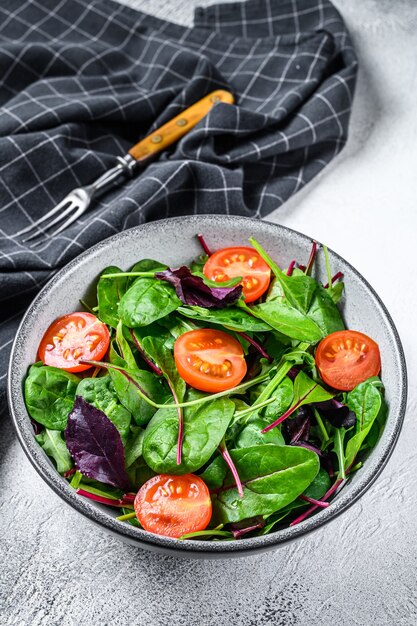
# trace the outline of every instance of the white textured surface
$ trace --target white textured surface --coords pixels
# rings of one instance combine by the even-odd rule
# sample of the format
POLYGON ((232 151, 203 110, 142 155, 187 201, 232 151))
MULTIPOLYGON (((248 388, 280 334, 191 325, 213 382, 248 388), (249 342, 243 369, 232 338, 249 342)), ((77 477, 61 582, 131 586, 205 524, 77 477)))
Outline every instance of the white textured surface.
MULTIPOLYGON (((322 175, 271 217, 276 221, 297 229, 329 244, 358 268, 378 291, 393 315, 403 341, 409 368, 409 405, 404 430, 392 458, 380 479, 359 503, 332 524, 304 540, 273 553, 231 561, 187 561, 153 555, 120 543, 89 525, 55 496, 29 465, 8 421, 0 423, 0 534, 0 623, 15 626, 141 625, 152 626, 278 626, 282 625, 325 626, 414 626, 417 622, 417 528, 415 475, 417 468, 417 359, 415 321, 417 306, 415 273, 417 224, 417 3, 412 0, 339 0, 335 2, 347 21, 357 49, 361 68, 348 147, 322 175)), ((123 0, 127 4, 159 16, 191 24, 193 5, 209 3, 190 0, 123 0)))

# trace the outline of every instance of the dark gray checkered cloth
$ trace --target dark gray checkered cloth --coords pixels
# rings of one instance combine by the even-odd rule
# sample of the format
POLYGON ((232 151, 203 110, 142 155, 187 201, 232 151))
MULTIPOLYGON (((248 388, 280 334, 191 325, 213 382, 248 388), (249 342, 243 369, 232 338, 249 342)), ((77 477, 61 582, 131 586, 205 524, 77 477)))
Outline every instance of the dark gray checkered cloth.
POLYGON ((346 27, 332 4, 326 0, 255 0, 195 9, 195 27, 189 28, 163 21, 107 0, 33 0, 28 2, 0 1, 0 358, 0 386, 4 394, 7 358, 19 320, 33 297, 54 272, 97 241, 149 220, 191 213, 236 214, 255 217, 266 216, 320 172, 341 149, 346 141, 357 69, 356 59, 346 27), (33 251, 12 236, 51 209, 74 187, 89 183, 101 174, 142 137, 215 88, 231 89, 238 105, 217 104, 206 118, 178 143, 126 185, 104 197, 66 231, 33 251))

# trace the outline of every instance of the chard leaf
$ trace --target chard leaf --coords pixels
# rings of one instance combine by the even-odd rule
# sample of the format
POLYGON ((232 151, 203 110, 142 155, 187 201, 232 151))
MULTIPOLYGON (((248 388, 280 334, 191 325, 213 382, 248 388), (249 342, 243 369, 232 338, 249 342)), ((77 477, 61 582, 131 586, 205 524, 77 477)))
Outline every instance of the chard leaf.
POLYGON ((131 419, 131 413, 123 406, 119 400, 112 380, 110 375, 106 375, 98 378, 88 378, 82 379, 78 385, 76 392, 76 396, 82 396, 87 402, 103 412, 112 422, 116 427, 123 441, 128 436, 131 419))
POLYGON ((164 403, 169 399, 169 395, 164 387, 162 381, 154 373, 144 370, 138 369, 133 372, 124 367, 125 363, 123 361, 121 365, 117 364, 117 368, 108 366, 108 370, 114 385, 115 390, 120 402, 132 415, 135 421, 139 425, 147 424, 156 410, 137 393, 137 386, 139 386, 149 398, 155 402, 164 403))
POLYGON ((125 325, 132 328, 146 326, 166 316, 177 309, 181 306, 181 302, 177 296, 173 287, 155 278, 149 278, 143 277, 136 280, 124 295, 120 303, 119 310, 119 316, 125 325))
POLYGON ((232 306, 224 309, 207 309, 195 306, 191 307, 185 307, 181 306, 177 311, 187 317, 205 323, 218 324, 234 330, 241 331, 263 332, 270 331, 271 327, 266 323, 254 317, 241 308, 233 307, 232 306))
POLYGON ((40 362, 30 366, 24 385, 25 401, 29 416, 50 430, 65 430, 69 413, 73 406, 79 378, 75 375, 54 367, 44 365, 40 362))
POLYGON ((327 391, 301 370, 297 375, 294 381, 294 395, 292 404, 279 418, 266 427, 265 432, 277 426, 290 416, 295 411, 304 405, 319 402, 323 402, 332 399, 334 395, 327 391))
POLYGON ((183 401, 186 389, 186 384, 180 376, 176 367, 174 359, 171 350, 166 347, 163 339, 151 336, 149 337, 144 337, 142 341, 142 348, 150 358, 159 368, 161 370, 167 381, 176 403, 180 403, 183 401))
POLYGON ((231 287, 218 285, 210 286, 205 283, 201 277, 193 275, 187 266, 183 266, 174 270, 170 269, 155 274, 156 278, 167 281, 174 286, 177 295, 183 304, 193 306, 200 306, 206 308, 221 308, 234 303, 239 299, 242 293, 242 285, 235 285, 231 287))
POLYGON ((116 266, 109 266, 103 270, 100 276, 97 287, 98 315, 100 320, 112 327, 116 328, 119 320, 118 311, 119 303, 126 290, 127 281, 125 277, 106 278, 106 274, 122 273, 122 270, 116 266))
POLYGON ((61 431, 46 429, 45 429, 39 434, 35 436, 36 440, 44 450, 48 456, 52 458, 55 462, 57 470, 61 475, 73 468, 73 462, 61 433, 61 431))
POLYGON ((356 417, 356 421, 355 434, 347 441, 345 456, 345 469, 347 469, 353 462, 363 442, 369 433, 383 405, 383 399, 379 390, 380 382, 378 378, 365 381, 356 386, 352 391, 348 393, 346 402, 349 409, 355 413, 356 417))
POLYGON ((124 459, 124 447, 120 436, 116 428, 104 413, 87 402, 81 396, 77 396, 72 410, 69 416, 65 436, 68 449, 76 464, 78 470, 84 475, 100 482, 114 486, 126 491, 131 487, 125 468, 124 459))
POLYGON ((315 453, 304 448, 289 446, 280 446, 269 444, 233 450, 230 453, 242 482, 245 497, 239 498, 233 479, 222 457, 217 457, 201 475, 212 493, 213 514, 212 524, 236 522, 259 515, 268 515, 282 509, 305 491, 319 471, 319 459, 315 453))
MULTIPOLYGON (((184 408, 184 430, 181 465, 177 463, 178 417, 174 408, 159 409, 146 428, 143 446, 143 457, 147 464, 157 473, 180 474, 196 471, 206 463, 217 449, 231 421, 235 407, 234 403, 226 397, 222 397, 201 405, 184 408)), ((195 397, 204 395, 194 392, 195 397)))

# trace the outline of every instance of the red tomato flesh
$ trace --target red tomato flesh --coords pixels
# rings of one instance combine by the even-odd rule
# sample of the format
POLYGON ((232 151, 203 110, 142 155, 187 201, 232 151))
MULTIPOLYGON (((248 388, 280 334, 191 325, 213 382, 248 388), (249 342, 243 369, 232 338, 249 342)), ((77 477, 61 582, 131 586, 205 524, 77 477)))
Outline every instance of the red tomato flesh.
POLYGON ((203 268, 203 272, 206 277, 217 282, 223 282, 235 277, 242 276, 242 281, 243 293, 246 303, 252 302, 258 299, 268 288, 270 281, 271 269, 253 248, 243 247, 232 247, 219 250, 211 255, 203 268))
POLYGON ((351 330, 345 330, 332 333, 322 340, 318 345, 315 356, 316 365, 324 382, 335 389, 343 391, 349 391, 368 378, 379 374, 381 367, 380 353, 378 344, 365 334, 351 330))
POLYGON ((110 339, 109 332, 106 325, 92 314, 84 312, 76 312, 56 319, 45 332, 38 349, 39 358, 44 364, 56 367, 71 372, 79 372, 89 369, 91 365, 79 362, 85 360, 99 360, 103 358, 108 348, 110 339))
POLYGON ((208 488, 201 478, 192 474, 188 474, 180 476, 157 475, 146 482, 140 489, 135 498, 134 507, 137 518, 144 529, 155 534, 178 538, 185 534, 205 529, 210 521, 212 513, 212 505, 208 488))
POLYGON ((199 329, 187 332, 176 339, 174 346, 174 357, 177 369, 182 379, 192 387, 203 391, 215 393, 229 389, 239 384, 246 374, 247 369, 242 346, 235 338, 224 332, 212 329, 199 329))

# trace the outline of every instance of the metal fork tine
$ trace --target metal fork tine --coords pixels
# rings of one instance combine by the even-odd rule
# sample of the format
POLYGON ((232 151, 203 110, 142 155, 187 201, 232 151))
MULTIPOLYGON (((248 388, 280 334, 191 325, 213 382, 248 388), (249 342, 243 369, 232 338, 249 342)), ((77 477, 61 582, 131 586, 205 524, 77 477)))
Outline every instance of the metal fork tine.
POLYGON ((44 238, 36 242, 30 246, 32 248, 36 247, 47 241, 47 240, 51 239, 65 229, 71 224, 78 219, 78 217, 82 215, 84 211, 84 207, 79 207, 74 214, 69 217, 65 222, 51 233, 50 233, 44 238))
POLYGON ((59 215, 44 227, 37 230, 34 233, 22 240, 23 243, 27 242, 31 240, 39 237, 47 231, 53 226, 61 221, 72 211, 74 207, 74 203, 71 201, 68 207, 59 215))
POLYGON ((19 231, 13 235, 14 237, 23 235, 29 232, 34 229, 38 228, 39 224, 41 224, 57 213, 59 211, 69 202, 71 202, 70 196, 72 192, 69 194, 46 214, 42 217, 32 224, 19 231))

